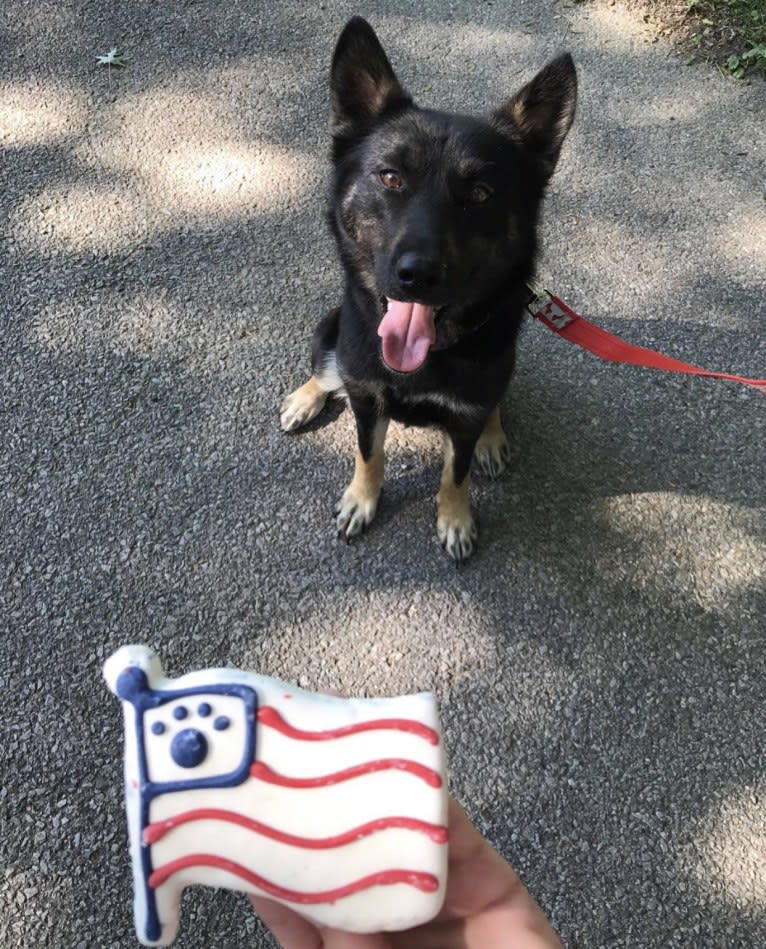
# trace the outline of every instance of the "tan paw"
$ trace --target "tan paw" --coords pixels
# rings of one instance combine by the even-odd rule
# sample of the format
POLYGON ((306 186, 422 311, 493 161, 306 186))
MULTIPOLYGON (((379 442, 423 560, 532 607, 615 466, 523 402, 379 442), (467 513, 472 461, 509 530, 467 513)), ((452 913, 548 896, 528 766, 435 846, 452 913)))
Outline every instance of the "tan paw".
POLYGON ((440 514, 437 519, 437 534, 443 547, 450 557, 458 563, 463 562, 475 552, 478 533, 474 519, 469 515, 467 519, 453 520, 440 514))
POLYGON ((336 509, 336 524, 339 537, 343 537, 348 541, 360 534, 367 528, 374 518, 379 498, 379 491, 375 492, 358 485, 353 480, 344 493, 336 509))
POLYGON ((462 485, 457 487, 450 482, 443 484, 437 496, 438 511, 437 516, 437 535, 448 555, 458 563, 467 559, 475 550, 478 533, 469 502, 469 482, 467 478, 462 485))
POLYGON ((474 452, 474 462, 481 473, 492 478, 497 478, 507 469, 515 454, 515 447, 506 436, 503 429, 499 427, 491 431, 484 431, 477 442, 474 452))
POLYGON ((281 406, 280 420, 281 428, 287 432, 293 431, 305 425, 313 419, 320 413, 326 402, 328 393, 320 388, 313 376, 309 381, 286 397, 281 406))

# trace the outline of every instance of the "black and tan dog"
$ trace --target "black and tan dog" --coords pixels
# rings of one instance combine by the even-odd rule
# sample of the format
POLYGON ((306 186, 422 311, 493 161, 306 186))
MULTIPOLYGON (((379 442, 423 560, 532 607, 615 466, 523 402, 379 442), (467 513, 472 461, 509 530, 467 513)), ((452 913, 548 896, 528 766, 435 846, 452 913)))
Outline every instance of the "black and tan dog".
POLYGON ((437 533, 449 555, 460 562, 473 552, 477 533, 469 502, 471 459, 490 475, 500 474, 509 460, 509 444, 500 422, 499 406, 513 370, 515 345, 534 264, 539 207, 576 109, 576 74, 570 55, 559 56, 487 119, 419 109, 399 82, 371 26, 356 17, 346 25, 336 47, 331 72, 334 179, 330 221, 345 272, 345 292, 341 306, 319 322, 313 341, 312 378, 284 400, 280 417, 283 430, 293 431, 317 416, 330 395, 347 396, 357 422, 358 446, 354 475, 337 509, 337 531, 348 539, 360 533, 374 517, 384 477, 384 441, 389 420, 440 428, 445 434, 444 465, 438 497, 437 533))

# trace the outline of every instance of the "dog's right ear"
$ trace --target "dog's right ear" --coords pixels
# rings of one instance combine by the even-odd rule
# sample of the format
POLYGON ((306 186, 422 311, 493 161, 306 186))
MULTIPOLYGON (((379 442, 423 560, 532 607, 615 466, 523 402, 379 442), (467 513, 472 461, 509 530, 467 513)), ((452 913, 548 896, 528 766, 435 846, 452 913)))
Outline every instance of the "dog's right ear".
POLYGON ((399 110, 411 104, 411 98, 399 82, 372 27, 362 17, 353 17, 346 25, 337 43, 333 58, 331 72, 332 118, 332 132, 337 137, 352 137, 356 132, 363 131, 374 121, 386 113, 399 110))

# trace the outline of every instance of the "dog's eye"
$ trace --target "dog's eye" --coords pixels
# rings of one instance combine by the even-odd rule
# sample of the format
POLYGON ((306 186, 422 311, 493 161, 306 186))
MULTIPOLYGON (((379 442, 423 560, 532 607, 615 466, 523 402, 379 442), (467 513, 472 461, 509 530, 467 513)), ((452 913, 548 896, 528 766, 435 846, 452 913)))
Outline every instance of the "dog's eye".
POLYGON ((470 200, 472 203, 479 204, 486 202, 491 197, 492 191, 488 186, 482 183, 475 183, 471 189, 470 194, 470 200))
POLYGON ((395 170, 391 169, 387 169, 380 172, 379 175, 381 181, 385 187, 391 190, 401 190, 404 186, 404 181, 401 175, 395 170))

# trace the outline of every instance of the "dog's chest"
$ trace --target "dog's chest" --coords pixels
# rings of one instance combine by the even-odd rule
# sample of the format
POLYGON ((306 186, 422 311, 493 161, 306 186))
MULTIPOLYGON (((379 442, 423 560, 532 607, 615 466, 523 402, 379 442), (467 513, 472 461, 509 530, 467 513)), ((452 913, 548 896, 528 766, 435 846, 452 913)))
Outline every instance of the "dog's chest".
POLYGON ((439 425, 455 419, 482 419, 486 414, 486 406, 480 403, 466 400, 453 393, 442 391, 424 391, 402 390, 388 386, 382 386, 377 394, 382 414, 409 425, 439 425))

